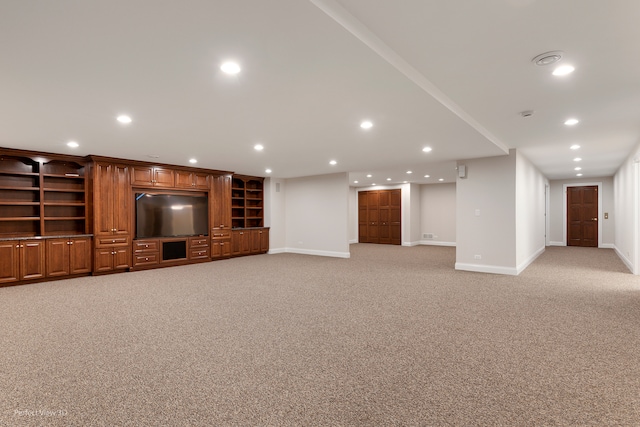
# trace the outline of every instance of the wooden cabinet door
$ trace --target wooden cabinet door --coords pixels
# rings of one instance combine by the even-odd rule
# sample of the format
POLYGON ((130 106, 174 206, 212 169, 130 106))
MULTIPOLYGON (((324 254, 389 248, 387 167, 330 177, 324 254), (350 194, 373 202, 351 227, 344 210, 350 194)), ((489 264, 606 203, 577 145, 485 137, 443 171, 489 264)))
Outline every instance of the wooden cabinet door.
POLYGON ((150 166, 131 166, 131 184, 135 186, 153 186, 154 176, 154 168, 150 166))
POLYGON ((250 235, 250 252, 255 254, 260 253, 261 249, 261 238, 262 230, 251 230, 250 235))
POLYGON ((260 237, 261 235, 260 241, 261 239, 260 246, 260 252, 267 252, 269 249, 269 229, 263 229, 265 230, 261 230, 260 237))
POLYGON ((113 270, 113 262, 114 258, 113 252, 113 248, 109 247, 105 247, 101 248, 96 248, 94 252, 94 272, 105 272, 113 270))
POLYGON ((131 264, 131 247, 115 247, 111 249, 114 251, 113 258, 114 256, 113 267, 115 269, 126 269, 130 268, 131 264))
POLYGON ((194 173, 187 171, 181 171, 179 170, 175 172, 175 188, 194 188, 194 173))
POLYGON ((220 243, 221 249, 221 253, 223 258, 230 257, 232 253, 231 248, 231 242, 232 241, 228 240, 220 243))
POLYGON ((66 276, 70 274, 70 265, 69 261, 70 257, 70 249, 69 240, 65 238, 59 239, 48 239, 46 242, 46 273, 47 277, 51 277, 66 276))
POLYGON ((129 234, 131 226, 132 204, 132 200, 130 186, 130 178, 129 167, 124 165, 113 165, 113 189, 112 193, 113 203, 112 213, 113 229, 113 234, 129 234))
POLYGON ((175 186, 174 170, 172 169, 157 167, 153 168, 154 179, 153 183, 155 187, 174 188, 175 186))
POLYGON ((220 229, 231 228, 231 187, 232 179, 230 175, 213 176, 212 183, 212 190, 210 196, 211 227, 220 229))
POLYGON ((113 165, 109 164, 96 163, 94 167, 93 203, 94 209, 94 234, 111 234, 113 229, 113 211, 114 207, 113 188, 113 165))
POLYGON ((361 243, 368 243, 368 215, 367 192, 358 192, 358 241, 361 243))
POLYGON ((193 174, 193 184, 194 188, 201 189, 205 189, 205 190, 209 189, 209 175, 204 173, 197 173, 197 172, 193 174))
POLYGON ((391 244, 390 225, 390 209, 387 205, 387 207, 380 207, 378 211, 379 216, 378 235, 378 243, 383 244, 391 244))
POLYGON ((45 245, 44 241, 28 240, 22 243, 20 262, 21 278, 25 280, 32 279, 36 279, 45 277, 45 245))
POLYGON ((20 241, 0 241, 0 283, 9 283, 18 281, 20 276, 19 265, 19 257, 20 251, 19 249, 20 241))
POLYGON ((237 230, 233 230, 235 231, 232 231, 231 244, 231 254, 235 256, 236 255, 240 255, 241 253, 242 244, 241 239, 241 231, 237 230))
POLYGON ((91 238, 74 238, 69 241, 69 270, 70 274, 78 274, 91 272, 91 257, 92 253, 91 248, 91 238))

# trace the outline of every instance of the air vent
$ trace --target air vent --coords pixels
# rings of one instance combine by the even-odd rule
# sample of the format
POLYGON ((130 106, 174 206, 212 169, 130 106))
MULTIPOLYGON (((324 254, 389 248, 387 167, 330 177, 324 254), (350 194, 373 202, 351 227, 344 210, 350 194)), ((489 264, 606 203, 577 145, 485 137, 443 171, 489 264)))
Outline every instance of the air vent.
POLYGON ((434 234, 432 233, 424 233, 423 236, 424 239, 434 239, 434 234))

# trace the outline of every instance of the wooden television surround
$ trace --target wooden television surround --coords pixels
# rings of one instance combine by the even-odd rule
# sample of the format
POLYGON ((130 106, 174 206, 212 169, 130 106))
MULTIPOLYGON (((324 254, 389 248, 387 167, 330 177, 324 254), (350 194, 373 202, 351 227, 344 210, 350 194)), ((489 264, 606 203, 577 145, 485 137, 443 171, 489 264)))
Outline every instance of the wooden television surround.
POLYGON ((226 171, 145 162, 91 155, 84 157, 0 148, 0 286, 37 282, 84 275, 114 273, 204 262, 232 257, 266 253, 269 246, 269 228, 264 226, 263 178, 239 175, 226 171), (186 195, 207 195, 208 234, 147 238, 136 238, 135 193, 186 195))

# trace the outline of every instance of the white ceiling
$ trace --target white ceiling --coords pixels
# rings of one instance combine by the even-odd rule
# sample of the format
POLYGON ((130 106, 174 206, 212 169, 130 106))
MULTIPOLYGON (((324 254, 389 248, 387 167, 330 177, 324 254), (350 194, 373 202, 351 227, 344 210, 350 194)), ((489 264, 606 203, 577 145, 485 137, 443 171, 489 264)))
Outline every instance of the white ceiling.
POLYGON ((406 0, 392 1, 352 0, 181 0, 115 0, 96 2, 73 0, 0 0, 0 146, 81 155, 92 154, 181 165, 197 157, 197 166, 263 176, 267 167, 280 179, 347 171, 360 186, 378 183, 455 181, 455 160, 502 155, 510 148, 520 149, 550 180, 575 177, 573 157, 580 156, 584 177, 611 176, 640 140, 640 24, 640 0, 406 0), (551 68, 532 65, 531 58, 552 49, 566 52, 562 64, 573 64, 577 71, 566 77, 552 77, 551 68), (232 78, 218 69, 226 59, 237 59, 243 71, 232 78), (123 126, 114 120, 121 112, 131 115, 134 123, 123 126), (364 131, 358 126, 363 119, 373 120, 374 128, 364 131), (582 120, 572 128, 562 124, 569 116, 582 120), (536 110, 532 118, 521 118, 519 111, 536 110), (65 145, 71 139, 81 146, 72 150, 65 145), (252 148, 257 142, 266 147, 261 153, 252 148), (568 148, 577 142, 582 148, 575 153, 568 148), (434 149, 430 154, 421 152, 426 144, 434 149))

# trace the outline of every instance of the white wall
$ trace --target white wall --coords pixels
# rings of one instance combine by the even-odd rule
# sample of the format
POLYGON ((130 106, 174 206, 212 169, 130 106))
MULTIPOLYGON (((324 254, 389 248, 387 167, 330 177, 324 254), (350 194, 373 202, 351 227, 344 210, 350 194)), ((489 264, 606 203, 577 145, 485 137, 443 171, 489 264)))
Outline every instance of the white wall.
POLYGON ((407 240, 403 241, 403 245, 408 246, 414 246, 420 244, 421 236, 421 196, 420 185, 412 183, 408 185, 409 197, 409 212, 407 236, 407 240))
POLYGON ((614 177, 614 195, 616 216, 615 221, 616 225, 614 233, 614 247, 618 255, 632 272, 635 274, 640 274, 640 254, 638 250, 639 228, 638 196, 640 191, 638 171, 638 164, 636 160, 640 154, 640 147, 637 147, 621 166, 616 173, 614 177))
POLYGON ((548 181, 540 171, 520 152, 516 151, 516 167, 515 171, 516 193, 516 266, 518 274, 534 261, 538 256, 544 252, 546 244, 545 233, 546 223, 546 197, 545 192, 548 181))
POLYGON ((420 243, 429 245, 455 246, 456 238, 456 183, 444 183, 442 184, 425 184, 420 186, 421 200, 420 208, 421 224, 420 243), (434 234, 434 238, 427 240, 422 236, 426 233, 434 234))
POLYGON ((265 226, 270 227, 269 234, 270 241, 269 244, 269 253, 285 252, 286 242, 285 238, 286 234, 286 207, 285 202, 286 184, 284 179, 277 179, 267 178, 264 183, 265 197, 265 206, 264 212, 265 226))
POLYGON ((513 149, 509 155, 486 158, 465 160, 457 163, 467 167, 467 178, 457 178, 456 191, 456 269, 463 270, 509 274, 517 274, 516 265, 516 155, 513 149))
POLYGON ((604 215, 599 216, 599 238, 601 247, 613 247, 615 239, 615 225, 619 219, 616 214, 617 210, 614 201, 616 197, 614 189, 614 181, 613 177, 600 177, 596 178, 580 178, 565 180, 550 180, 550 205, 549 209, 550 215, 549 222, 550 226, 549 235, 549 245, 554 246, 562 246, 566 245, 566 212, 565 207, 566 201, 565 186, 599 185, 600 191, 599 198, 603 199, 599 209, 603 214, 608 212, 608 219, 604 219, 604 215))
POLYGON ((349 208, 348 204, 349 194, 348 174, 344 173, 334 174, 290 179, 286 179, 285 216, 286 229, 285 242, 285 252, 349 258, 349 208))
POLYGON ((348 209, 349 207, 348 219, 349 243, 358 243, 359 234, 358 225, 358 204, 357 189, 354 187, 350 187, 349 192, 348 209))

